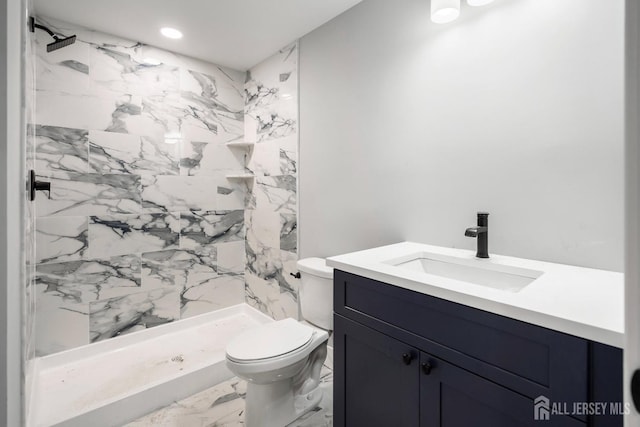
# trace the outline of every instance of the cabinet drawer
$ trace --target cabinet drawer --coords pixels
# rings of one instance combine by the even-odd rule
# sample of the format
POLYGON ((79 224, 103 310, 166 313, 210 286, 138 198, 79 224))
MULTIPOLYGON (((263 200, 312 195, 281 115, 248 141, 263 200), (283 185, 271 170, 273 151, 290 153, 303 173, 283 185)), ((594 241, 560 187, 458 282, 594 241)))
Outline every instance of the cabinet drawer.
POLYGON ((532 398, 543 395, 555 401, 580 402, 588 400, 588 342, 582 339, 469 307, 337 270, 334 275, 335 289, 334 304, 335 312, 386 333, 393 334, 404 341, 434 355, 484 376, 532 398))

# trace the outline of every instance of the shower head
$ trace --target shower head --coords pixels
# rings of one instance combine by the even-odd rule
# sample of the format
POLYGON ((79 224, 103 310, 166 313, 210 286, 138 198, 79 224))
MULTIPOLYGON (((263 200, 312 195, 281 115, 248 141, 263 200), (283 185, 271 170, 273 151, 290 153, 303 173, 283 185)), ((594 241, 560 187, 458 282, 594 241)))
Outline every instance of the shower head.
POLYGON ((76 39, 76 34, 68 37, 60 37, 52 31, 46 27, 42 25, 36 23, 34 17, 29 17, 29 23, 30 31, 34 33, 36 28, 46 31, 53 39, 55 40, 47 45, 47 52, 51 52, 75 43, 76 39))
POLYGON ((76 40, 76 35, 72 35, 72 36, 64 38, 61 38, 54 36, 55 41, 47 45, 47 52, 51 52, 56 50, 67 46, 73 44, 76 40))

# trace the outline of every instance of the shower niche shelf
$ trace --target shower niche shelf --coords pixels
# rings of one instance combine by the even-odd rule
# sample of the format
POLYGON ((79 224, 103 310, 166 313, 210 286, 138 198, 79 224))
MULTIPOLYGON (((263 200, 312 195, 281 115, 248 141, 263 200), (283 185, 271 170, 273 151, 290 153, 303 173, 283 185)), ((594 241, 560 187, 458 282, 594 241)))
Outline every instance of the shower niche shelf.
POLYGON ((248 172, 234 172, 226 174, 226 178, 232 180, 245 180, 252 179, 256 176, 252 173, 248 172))
POLYGON ((228 147, 231 148, 248 149, 254 146, 255 144, 254 142, 240 141, 231 141, 224 144, 228 147))

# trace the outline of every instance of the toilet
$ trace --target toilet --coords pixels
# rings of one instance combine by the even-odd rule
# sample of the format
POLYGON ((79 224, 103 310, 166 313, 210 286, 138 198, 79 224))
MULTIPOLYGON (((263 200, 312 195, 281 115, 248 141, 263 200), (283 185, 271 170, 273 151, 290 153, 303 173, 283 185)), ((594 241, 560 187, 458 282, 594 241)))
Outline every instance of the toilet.
POLYGON ((322 390, 318 387, 320 380, 320 372, 327 354, 327 341, 333 328, 333 268, 327 267, 324 258, 308 258, 298 261, 297 265, 301 275, 299 294, 301 321, 289 318, 262 325, 246 331, 231 341, 226 348, 226 362, 229 369, 237 376, 247 381, 245 423, 246 427, 284 427, 317 406, 322 399, 322 390))

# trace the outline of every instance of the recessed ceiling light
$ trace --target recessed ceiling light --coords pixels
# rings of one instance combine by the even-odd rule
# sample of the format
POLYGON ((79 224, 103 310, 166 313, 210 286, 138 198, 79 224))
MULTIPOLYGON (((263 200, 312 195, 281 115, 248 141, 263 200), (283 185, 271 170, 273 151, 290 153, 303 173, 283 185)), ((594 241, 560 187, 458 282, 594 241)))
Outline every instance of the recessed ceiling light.
POLYGON ((183 37, 183 33, 178 30, 174 28, 168 27, 162 27, 160 31, 163 36, 173 39, 179 39, 183 37))
POLYGON ((431 20, 435 23, 441 24, 448 23, 458 18, 460 11, 460 0, 431 0, 431 20))
POLYGON ((145 64, 154 66, 159 65, 163 62, 162 61, 156 58, 150 57, 146 57, 142 60, 145 64))
POLYGON ((483 6, 493 2, 495 0, 467 0, 467 3, 471 6, 483 6))

